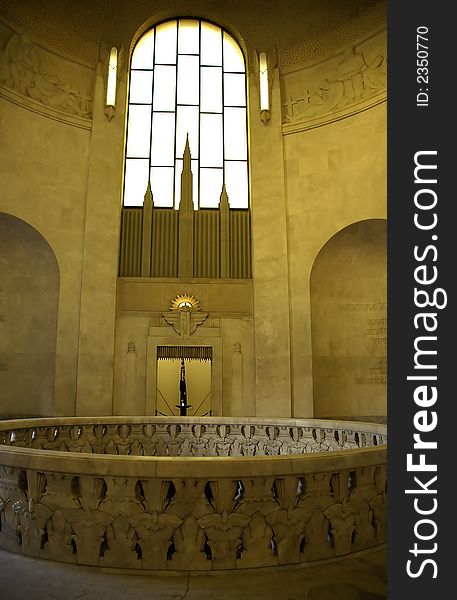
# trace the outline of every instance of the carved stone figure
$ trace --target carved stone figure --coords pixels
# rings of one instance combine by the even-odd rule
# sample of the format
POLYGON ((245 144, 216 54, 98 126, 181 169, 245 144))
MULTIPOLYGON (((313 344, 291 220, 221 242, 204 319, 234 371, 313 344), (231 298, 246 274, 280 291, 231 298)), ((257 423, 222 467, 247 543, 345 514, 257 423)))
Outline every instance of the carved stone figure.
POLYGON ((10 502, 10 498, 3 499, 5 498, 0 497, 0 533, 1 533, 3 528, 2 526, 2 522, 3 516, 2 514, 5 509, 7 504, 10 502))
POLYGON ((12 505, 13 510, 18 519, 18 531, 21 538, 21 542, 24 553, 33 556, 38 556, 44 544, 46 534, 45 530, 46 524, 52 513, 49 507, 38 502, 36 504, 31 497, 29 500, 16 500, 12 505))
POLYGON ((159 442, 160 440, 157 439, 155 426, 151 424, 145 424, 143 427, 143 435, 140 440, 142 448, 143 454, 146 456, 152 456, 156 454, 162 455, 164 448, 161 448, 159 442), (159 451, 162 450, 162 452, 159 451))
POLYGON ((92 449, 93 453, 100 454, 105 453, 106 441, 104 438, 105 434, 105 427, 102 425, 94 425, 92 432, 93 436, 90 438, 90 442, 92 449))
POLYGON ((125 515, 129 515, 143 510, 140 500, 136 497, 135 488, 137 482, 136 478, 106 477, 104 479, 106 486, 106 496, 99 506, 100 510, 113 514, 121 512, 125 515))
POLYGON ((386 537, 386 528, 387 506, 387 500, 385 494, 379 494, 370 501, 369 505, 373 512, 373 524, 376 532, 376 536, 379 543, 385 541, 386 537))
POLYGON ((271 566, 278 563, 277 556, 274 555, 272 542, 273 538, 273 531, 260 513, 255 513, 251 519, 248 526, 244 528, 241 536, 243 549, 239 561, 245 568, 250 567, 260 560, 266 566, 271 566))
POLYGON ((321 510, 315 508, 310 511, 311 513, 309 518, 305 523, 305 534, 304 543, 302 546, 302 560, 308 560, 317 552, 321 557, 330 556, 332 552, 331 541, 329 534, 329 522, 324 516, 321 510))
POLYGON ((168 552, 172 544, 172 537, 175 532, 182 524, 182 519, 173 514, 158 514, 156 510, 151 513, 141 513, 130 517, 129 522, 135 529, 138 536, 137 543, 141 550, 141 557, 143 568, 148 569, 160 569, 165 570, 167 567, 167 558, 168 552))
POLYGON ((92 453, 92 447, 89 442, 85 437, 81 435, 81 426, 76 425, 69 428, 69 434, 70 438, 65 441, 68 451, 73 452, 79 452, 92 453))
POLYGON ((352 538, 355 527, 355 515, 351 506, 345 503, 340 504, 335 504, 327 508, 324 512, 325 517, 329 520, 331 526, 330 533, 335 551, 336 556, 349 553, 351 550, 352 538))
POLYGON ((189 478, 184 480, 174 480, 175 491, 175 495, 168 506, 166 512, 171 514, 175 514, 184 519, 188 514, 193 514, 198 518, 209 512, 211 507, 206 497, 204 492, 206 484, 205 480, 193 478, 189 478))
POLYGON ((253 430, 252 426, 243 426, 242 430, 244 437, 240 442, 241 454, 245 456, 255 456, 258 440, 253 437, 253 430))
POLYGON ((227 437, 229 432, 227 426, 221 425, 219 428, 219 438, 215 442, 215 447, 217 455, 222 456, 228 456, 231 452, 232 445, 233 441, 227 437))
POLYGON ((274 478, 247 478, 243 480, 243 488, 244 486, 242 497, 238 500, 240 512, 252 514, 254 512, 260 511, 264 514, 268 514, 273 510, 278 509, 278 502, 274 499, 272 490, 274 478))
POLYGON ((348 47, 343 52, 339 61, 330 68, 316 81, 316 85, 305 90, 300 94, 291 96, 284 106, 284 122, 291 123, 329 114, 373 95, 385 89, 387 75, 386 68, 385 49, 381 49, 382 54, 377 54, 374 58, 366 59, 363 53, 355 47, 348 47))
POLYGON ((131 430, 130 426, 126 424, 120 425, 118 430, 119 434, 113 441, 116 446, 117 450, 117 454, 122 455, 128 455, 130 452, 130 443, 129 435, 131 430))
POLYGON ((21 35, 13 34, 8 41, 0 61, 0 84, 5 86, 44 105, 83 117, 89 118, 93 112, 91 106, 92 100, 89 93, 71 88, 67 83, 62 83, 57 75, 44 72, 41 65, 40 52, 27 35, 21 35))
POLYGON ((106 531, 106 549, 103 549, 103 555, 100 559, 100 564, 108 566, 113 566, 130 567, 134 568, 138 566, 138 558, 135 549, 137 538, 135 530, 131 525, 128 518, 122 513, 118 513, 106 531))
POLYGON ((172 568, 185 569, 204 569, 208 566, 207 559, 204 552, 205 540, 204 532, 199 526, 196 518, 193 513, 188 515, 173 536, 175 551, 171 559, 172 568))
POLYGON ((194 437, 191 444, 191 451, 194 456, 206 456, 207 447, 209 440, 204 434, 204 428, 200 425, 196 425, 192 427, 193 431, 194 437))
POLYGON ((95 565, 99 565, 99 560, 106 542, 106 534, 108 526, 112 523, 113 517, 107 513, 97 510, 71 509, 65 509, 64 514, 71 528, 71 542, 74 548, 76 555, 78 564, 95 565))
POLYGON ((277 548, 279 560, 279 564, 291 564, 300 562, 300 550, 301 544, 305 536, 304 532, 305 524, 311 516, 310 511, 304 508, 295 508, 289 507, 287 510, 283 509, 273 512, 266 517, 267 522, 272 526, 274 534, 274 538, 277 548))
POLYGON ((228 569, 236 568, 237 549, 241 546, 241 534, 243 530, 248 524, 250 519, 247 515, 235 513, 229 514, 225 511, 220 514, 214 513, 203 516, 197 522, 205 531, 211 551, 212 560, 215 568, 228 569))

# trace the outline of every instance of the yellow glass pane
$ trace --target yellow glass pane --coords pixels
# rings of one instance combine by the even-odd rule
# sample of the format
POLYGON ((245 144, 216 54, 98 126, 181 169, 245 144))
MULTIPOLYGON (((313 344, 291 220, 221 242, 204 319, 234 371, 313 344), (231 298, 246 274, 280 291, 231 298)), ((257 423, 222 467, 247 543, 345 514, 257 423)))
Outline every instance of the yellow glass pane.
POLYGON ((130 94, 129 99, 130 103, 146 103, 150 104, 152 101, 152 93, 153 71, 132 71, 130 79, 130 94))
POLYGON ((195 20, 181 19, 178 26, 178 52, 184 54, 199 54, 199 22, 195 20))
POLYGON ((175 93, 176 87, 176 66, 157 66, 155 70, 155 78, 153 104, 155 111, 175 111, 176 99, 175 93))
POLYGON ((165 207, 173 207, 173 193, 174 171, 174 167, 151 167, 151 189, 153 196, 154 206, 165 207))
POLYGON ((225 178, 226 188, 231 208, 248 208, 248 186, 247 163, 244 161, 227 161, 225 164, 225 178))
POLYGON ((153 116, 152 125, 151 152, 151 165, 156 166, 173 166, 175 149, 174 145, 175 133, 175 117, 174 113, 161 113, 154 112, 153 116))
POLYGON ((225 73, 224 76, 224 106, 238 106, 242 107, 247 105, 246 104, 245 75, 241 74, 225 73))
POLYGON ((234 160, 246 160, 247 156, 246 118, 246 112, 245 108, 224 108, 224 155, 225 159, 234 160))
POLYGON ((127 142, 127 150, 126 148, 127 157, 136 157, 145 158, 149 156, 150 142, 151 112, 151 105, 130 105, 128 119, 127 142))
POLYGON ((214 208, 218 207, 223 181, 223 169, 208 169, 202 168, 200 171, 200 206, 206 208, 214 208))
POLYGON ((222 115, 216 114, 201 114, 200 144, 200 165, 203 167, 222 167, 223 157, 222 122, 222 115))
POLYGON ((154 29, 151 29, 142 36, 135 47, 132 55, 131 64, 131 69, 153 69, 154 47, 154 29))
POLYGON ((156 27, 155 61, 156 64, 176 64, 177 44, 177 21, 169 21, 156 27))
POLYGON ((199 60, 198 56, 178 56, 178 70, 177 93, 177 104, 183 104, 198 105, 199 101, 199 60))
POLYGON ((224 67, 224 72, 245 72, 245 63, 243 54, 238 44, 228 33, 224 32, 223 37, 223 45, 224 67))
POLYGON ((144 201, 144 197, 147 187, 149 168, 149 159, 127 159, 126 161, 124 191, 124 206, 142 206, 144 201))
POLYGON ((201 67, 201 111, 206 112, 222 112, 222 68, 218 67, 201 67))
POLYGON ((202 22, 201 27, 201 65, 215 65, 222 66, 222 33, 219 27, 209 23, 202 22))

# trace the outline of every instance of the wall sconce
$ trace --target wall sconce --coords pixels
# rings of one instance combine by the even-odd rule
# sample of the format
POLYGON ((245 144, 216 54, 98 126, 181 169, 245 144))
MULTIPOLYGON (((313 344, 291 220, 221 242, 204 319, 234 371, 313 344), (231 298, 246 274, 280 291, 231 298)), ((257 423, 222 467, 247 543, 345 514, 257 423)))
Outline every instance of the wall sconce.
MULTIPOLYGON (((268 67, 267 56, 265 52, 261 52, 259 55, 259 61, 260 95, 260 111, 262 121, 265 123, 265 121, 262 117, 266 112, 270 113, 269 85, 268 84, 268 67)), ((270 118, 268 115, 268 122, 270 118)))
POLYGON ((117 76, 118 54, 118 50, 116 47, 112 47, 110 52, 108 70, 107 89, 105 107, 105 114, 109 121, 112 119, 115 113, 116 95, 117 76))
POLYGON ((274 75, 274 71, 276 64, 276 53, 274 48, 266 52, 256 52, 258 76, 258 82, 260 98, 260 117, 263 124, 266 125, 270 122, 271 116, 271 92, 274 75))

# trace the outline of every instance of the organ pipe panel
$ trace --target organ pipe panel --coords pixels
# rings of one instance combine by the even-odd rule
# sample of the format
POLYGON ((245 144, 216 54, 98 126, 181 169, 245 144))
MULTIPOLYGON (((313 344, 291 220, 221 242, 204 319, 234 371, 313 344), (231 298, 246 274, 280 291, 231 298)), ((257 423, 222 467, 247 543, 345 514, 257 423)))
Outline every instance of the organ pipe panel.
MULTIPOLYGON (((250 214, 248 210, 238 209, 229 209, 225 211, 218 209, 202 209, 194 211, 193 226, 193 278, 213 278, 228 277, 238 279, 251 278, 251 253, 250 214), (229 265, 224 257, 228 247, 229 265), (221 237, 221 226, 224 230, 221 237), (228 228, 226 221, 228 213, 228 228)), ((148 248, 142 246, 144 239, 149 247, 149 238, 143 224, 143 207, 125 207, 122 213, 122 225, 119 276, 124 277, 150 276, 155 277, 178 277, 178 265, 179 231, 178 223, 179 212, 172 208, 152 208, 152 215, 146 214, 148 221, 152 220, 150 249, 152 253, 148 262, 148 248)))

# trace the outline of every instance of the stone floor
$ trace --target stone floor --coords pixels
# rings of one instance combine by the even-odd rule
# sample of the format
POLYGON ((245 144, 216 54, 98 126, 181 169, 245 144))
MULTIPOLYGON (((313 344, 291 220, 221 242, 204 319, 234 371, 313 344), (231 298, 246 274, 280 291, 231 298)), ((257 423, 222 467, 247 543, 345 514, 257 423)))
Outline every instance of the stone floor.
POLYGON ((268 599, 283 600, 386 600, 386 553, 384 549, 337 561, 317 564, 312 566, 283 569, 269 572, 252 570, 248 573, 237 573, 202 575, 134 575, 27 558, 0 550, 0 600, 170 600, 264 600, 268 599))

